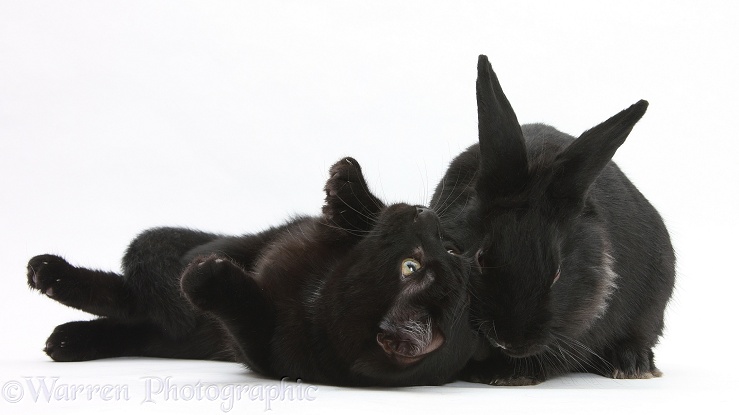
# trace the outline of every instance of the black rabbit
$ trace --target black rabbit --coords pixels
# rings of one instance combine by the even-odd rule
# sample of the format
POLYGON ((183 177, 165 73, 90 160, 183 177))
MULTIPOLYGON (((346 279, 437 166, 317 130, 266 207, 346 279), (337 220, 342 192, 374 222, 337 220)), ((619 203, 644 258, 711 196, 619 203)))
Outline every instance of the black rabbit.
POLYGON ((357 161, 348 157, 331 167, 322 216, 297 218, 282 226, 251 235, 230 237, 177 228, 160 228, 147 231, 132 241, 124 257, 122 275, 74 267, 58 256, 42 255, 29 260, 27 283, 59 302, 101 316, 96 320, 71 322, 58 326, 48 339, 45 352, 56 361, 76 361, 121 356, 146 356, 203 359, 238 360, 262 375, 341 385, 376 385, 393 386, 443 383, 452 380, 473 353, 475 334, 468 324, 470 261, 459 256, 445 243, 437 215, 429 209, 400 203, 386 207, 368 189, 357 161))
POLYGON ((659 214, 610 159, 648 108, 643 100, 575 138, 544 124, 520 125, 485 55, 479 57, 477 87, 479 142, 454 159, 430 202, 441 215, 444 228, 462 249, 477 258, 480 274, 472 276, 471 323, 491 344, 487 358, 470 362, 462 375, 463 379, 499 385, 532 385, 563 373, 582 370, 616 378, 649 378, 662 375, 655 365, 652 350, 662 333, 665 308, 673 290, 676 258, 665 226, 659 214))

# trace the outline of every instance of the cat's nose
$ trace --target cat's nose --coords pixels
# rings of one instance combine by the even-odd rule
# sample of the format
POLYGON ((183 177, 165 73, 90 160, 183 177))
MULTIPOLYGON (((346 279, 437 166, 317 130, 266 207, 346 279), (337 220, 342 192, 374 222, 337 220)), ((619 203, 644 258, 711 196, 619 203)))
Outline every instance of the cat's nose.
POLYGON ((430 221, 436 222, 438 219, 436 213, 431 209, 424 207, 418 206, 420 207, 416 207, 416 216, 414 222, 420 221, 424 223, 428 223, 430 221))

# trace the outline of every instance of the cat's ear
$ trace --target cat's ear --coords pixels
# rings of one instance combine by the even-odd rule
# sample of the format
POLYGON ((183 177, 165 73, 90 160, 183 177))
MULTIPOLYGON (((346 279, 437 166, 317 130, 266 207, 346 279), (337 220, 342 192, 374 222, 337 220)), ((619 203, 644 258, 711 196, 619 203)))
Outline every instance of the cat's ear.
POLYGON ((577 208, 581 207, 589 188, 614 155, 617 149, 622 145, 634 126, 644 114, 648 106, 648 101, 641 100, 600 124, 586 131, 566 148, 555 160, 551 182, 548 187, 548 193, 551 198, 559 203, 577 208))
POLYGON ((480 156, 480 166, 476 189, 482 201, 494 204, 499 200, 522 190, 528 179, 528 163, 525 144, 522 131, 515 114, 499 83, 498 79, 485 55, 480 55, 478 62, 478 73, 476 87, 477 97, 480 156))

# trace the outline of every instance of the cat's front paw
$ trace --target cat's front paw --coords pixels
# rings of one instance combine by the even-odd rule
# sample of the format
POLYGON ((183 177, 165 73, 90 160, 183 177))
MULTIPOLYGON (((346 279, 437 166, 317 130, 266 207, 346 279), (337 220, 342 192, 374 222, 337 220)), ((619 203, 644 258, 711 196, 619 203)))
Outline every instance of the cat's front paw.
POLYGON ((34 257, 28 262, 27 269, 27 284, 33 289, 38 290, 48 296, 61 301, 67 296, 70 291, 74 289, 75 281, 71 276, 75 268, 62 258, 58 256, 46 254, 34 257))
POLYGON ((340 160, 331 167, 328 180, 325 187, 326 197, 323 212, 325 218, 336 227, 359 232, 368 231, 374 222, 374 218, 385 205, 370 192, 358 162, 349 156, 340 160))
POLYGON ((245 278, 244 271, 238 266, 229 260, 212 254, 212 256, 202 257, 194 259, 181 275, 181 289, 192 304, 203 311, 211 311, 217 308, 228 298, 233 294, 231 282, 233 278, 245 278))
POLYGON ((346 157, 335 163, 329 170, 329 178, 326 184, 325 188, 327 199, 332 198, 340 199, 344 196, 353 194, 354 187, 364 185, 364 180, 359 163, 353 157, 346 157))
POLYGON ((330 178, 327 186, 327 190, 333 185, 337 185, 340 187, 347 182, 352 182, 356 183, 362 181, 362 176, 361 167, 357 160, 351 157, 345 157, 338 161, 330 168, 329 173, 330 178))

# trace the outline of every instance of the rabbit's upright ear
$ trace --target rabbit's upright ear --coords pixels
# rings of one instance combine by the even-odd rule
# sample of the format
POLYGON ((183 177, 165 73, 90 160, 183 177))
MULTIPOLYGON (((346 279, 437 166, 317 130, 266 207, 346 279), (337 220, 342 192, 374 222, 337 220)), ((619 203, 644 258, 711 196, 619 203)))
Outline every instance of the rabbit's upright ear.
POLYGON ((586 131, 557 156, 554 165, 552 180, 548 188, 549 195, 554 199, 576 208, 581 207, 584 202, 588 189, 614 155, 617 149, 622 145, 634 126, 646 112, 648 101, 641 100, 620 112, 604 122, 586 131))
POLYGON ((496 75, 485 55, 480 55, 478 62, 478 74, 476 87, 477 95, 480 156, 480 175, 477 181, 476 190, 482 200, 493 204, 505 197, 521 191, 526 184, 528 177, 528 164, 525 144, 522 131, 515 114, 501 87, 496 75))

